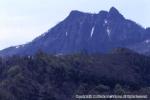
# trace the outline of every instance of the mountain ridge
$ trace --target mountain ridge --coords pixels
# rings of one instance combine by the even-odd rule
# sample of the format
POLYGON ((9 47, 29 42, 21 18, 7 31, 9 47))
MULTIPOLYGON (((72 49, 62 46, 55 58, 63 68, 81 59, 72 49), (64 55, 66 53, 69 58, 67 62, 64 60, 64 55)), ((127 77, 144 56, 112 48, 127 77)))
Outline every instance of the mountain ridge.
POLYGON ((122 47, 131 49, 141 53, 146 53, 142 50, 138 51, 137 47, 144 41, 145 41, 149 38, 150 38, 149 28, 146 29, 136 23, 135 22, 125 18, 115 7, 111 7, 109 11, 100 11, 99 13, 95 14, 90 13, 86 13, 76 10, 71 11, 71 12, 67 17, 67 18, 62 21, 48 31, 36 38, 31 42, 24 45, 16 46, 8 48, 5 49, 0 51, 0 56, 24 55, 32 55, 36 53, 39 49, 47 53, 54 54, 72 54, 77 53, 83 51, 85 51, 89 53, 105 53, 112 50, 113 48, 122 47))

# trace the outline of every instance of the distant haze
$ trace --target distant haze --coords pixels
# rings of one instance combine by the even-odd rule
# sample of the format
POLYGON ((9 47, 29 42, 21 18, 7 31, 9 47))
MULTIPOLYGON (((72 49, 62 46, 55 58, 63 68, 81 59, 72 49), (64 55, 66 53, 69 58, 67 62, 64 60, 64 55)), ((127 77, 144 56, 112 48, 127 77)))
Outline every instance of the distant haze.
POLYGON ((131 19, 144 27, 149 27, 150 25, 150 12, 149 14, 150 8, 150 0, 0 0, 0 49, 2 49, 11 46, 21 44, 23 44, 30 41, 36 37, 43 33, 61 21, 66 17, 67 17, 71 10, 77 10, 85 12, 96 13, 97 13, 102 10, 107 10, 107 11, 113 6, 117 8, 126 18, 131 19))

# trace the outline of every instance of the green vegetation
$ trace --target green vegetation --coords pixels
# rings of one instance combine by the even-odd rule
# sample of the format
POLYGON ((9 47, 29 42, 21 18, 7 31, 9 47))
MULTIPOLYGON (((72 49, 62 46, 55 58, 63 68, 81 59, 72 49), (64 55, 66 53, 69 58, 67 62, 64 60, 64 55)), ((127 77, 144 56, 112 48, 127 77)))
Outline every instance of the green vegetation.
MULTIPOLYGON (((48 55, 40 52, 33 56, 26 56, 22 57, 16 56, 5 58, 0 58, 0 100, 75 100, 75 95, 90 94, 117 94, 121 95, 126 94, 150 94, 150 90, 149 86, 150 78, 149 79, 150 71, 150 58, 145 56, 134 53, 126 53, 98 54, 92 55, 84 54, 68 55, 62 56, 58 56, 48 55)), ((115 100, 114 98, 110 100, 115 100)))

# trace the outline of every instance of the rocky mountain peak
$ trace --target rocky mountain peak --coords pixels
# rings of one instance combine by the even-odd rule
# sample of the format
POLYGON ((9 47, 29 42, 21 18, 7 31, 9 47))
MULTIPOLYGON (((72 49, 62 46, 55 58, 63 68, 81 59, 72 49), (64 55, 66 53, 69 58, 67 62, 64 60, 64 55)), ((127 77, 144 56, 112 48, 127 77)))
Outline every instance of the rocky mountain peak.
POLYGON ((69 15, 70 16, 78 15, 85 14, 83 12, 76 10, 72 10, 69 15))
POLYGON ((115 7, 111 7, 109 11, 109 13, 119 13, 119 12, 115 7))
POLYGON ((70 18, 71 20, 74 19, 84 16, 86 13, 76 10, 72 10, 74 11, 71 11, 67 18, 70 18))
POLYGON ((132 47, 136 44, 136 45, 148 39, 149 35, 147 35, 149 29, 145 29, 141 27, 133 21, 125 19, 122 14, 120 14, 118 10, 114 7, 113 7, 108 11, 101 11, 97 14, 93 13, 94 14, 90 13, 81 12, 77 10, 73 10, 66 19, 59 23, 54 27, 50 29, 47 33, 40 36, 33 41, 22 46, 18 48, 19 47, 8 48, 1 51, 0 50, 0 55, 4 56, 7 55, 15 55, 19 54, 22 55, 26 54, 28 55, 35 54, 39 49, 42 50, 47 53, 54 54, 69 54, 78 53, 84 51, 90 53, 105 53, 115 48, 121 47, 125 48, 132 47))
POLYGON ((109 11, 108 17, 110 18, 119 19, 124 19, 123 15, 114 7, 111 7, 109 11))

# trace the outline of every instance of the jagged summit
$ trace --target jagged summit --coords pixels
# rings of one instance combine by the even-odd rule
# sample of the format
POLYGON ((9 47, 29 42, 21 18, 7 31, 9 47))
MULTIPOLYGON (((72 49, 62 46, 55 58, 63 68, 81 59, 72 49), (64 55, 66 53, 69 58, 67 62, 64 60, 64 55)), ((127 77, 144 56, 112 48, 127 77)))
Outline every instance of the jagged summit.
POLYGON ((119 13, 119 12, 115 7, 111 7, 109 11, 109 13, 116 12, 114 13, 119 13))
MULTIPOLYGON (((109 14, 107 13, 111 14, 116 15, 121 15, 119 11, 114 7, 111 7, 109 11, 102 10, 98 13, 100 14, 102 13, 109 14)), ((93 14, 91 13, 84 12, 77 10, 72 10, 69 15, 69 16, 76 15, 89 14, 93 14)))
POLYGON ((124 16, 121 14, 120 13, 115 7, 111 7, 109 11, 107 11, 103 10, 96 14, 88 13, 83 12, 76 10, 71 11, 68 17, 71 18, 80 17, 87 16, 90 15, 88 16, 93 15, 98 15, 102 17, 102 16, 105 17, 107 16, 108 19, 115 19, 120 20, 124 19, 124 16))
POLYGON ((114 7, 111 7, 109 11, 109 17, 111 18, 120 19, 124 19, 123 15, 114 7))
MULTIPOLYGON (((35 39, 31 42, 26 44, 23 46, 19 46, 3 49, 5 50, 0 51, 0 56, 22 55, 31 55, 35 54, 38 50, 42 50, 47 53, 54 54, 71 54, 78 53, 84 51, 88 53, 105 53, 112 50, 114 48, 122 47, 125 48, 130 48, 145 41, 149 38, 150 40, 150 35, 147 34, 149 31, 138 25, 134 22, 123 17, 115 7, 113 7, 108 11, 100 11, 99 13, 95 14, 82 12, 77 10, 73 10, 66 19, 59 23, 49 31, 35 39)), ((140 49, 136 49, 137 52, 140 49)))

